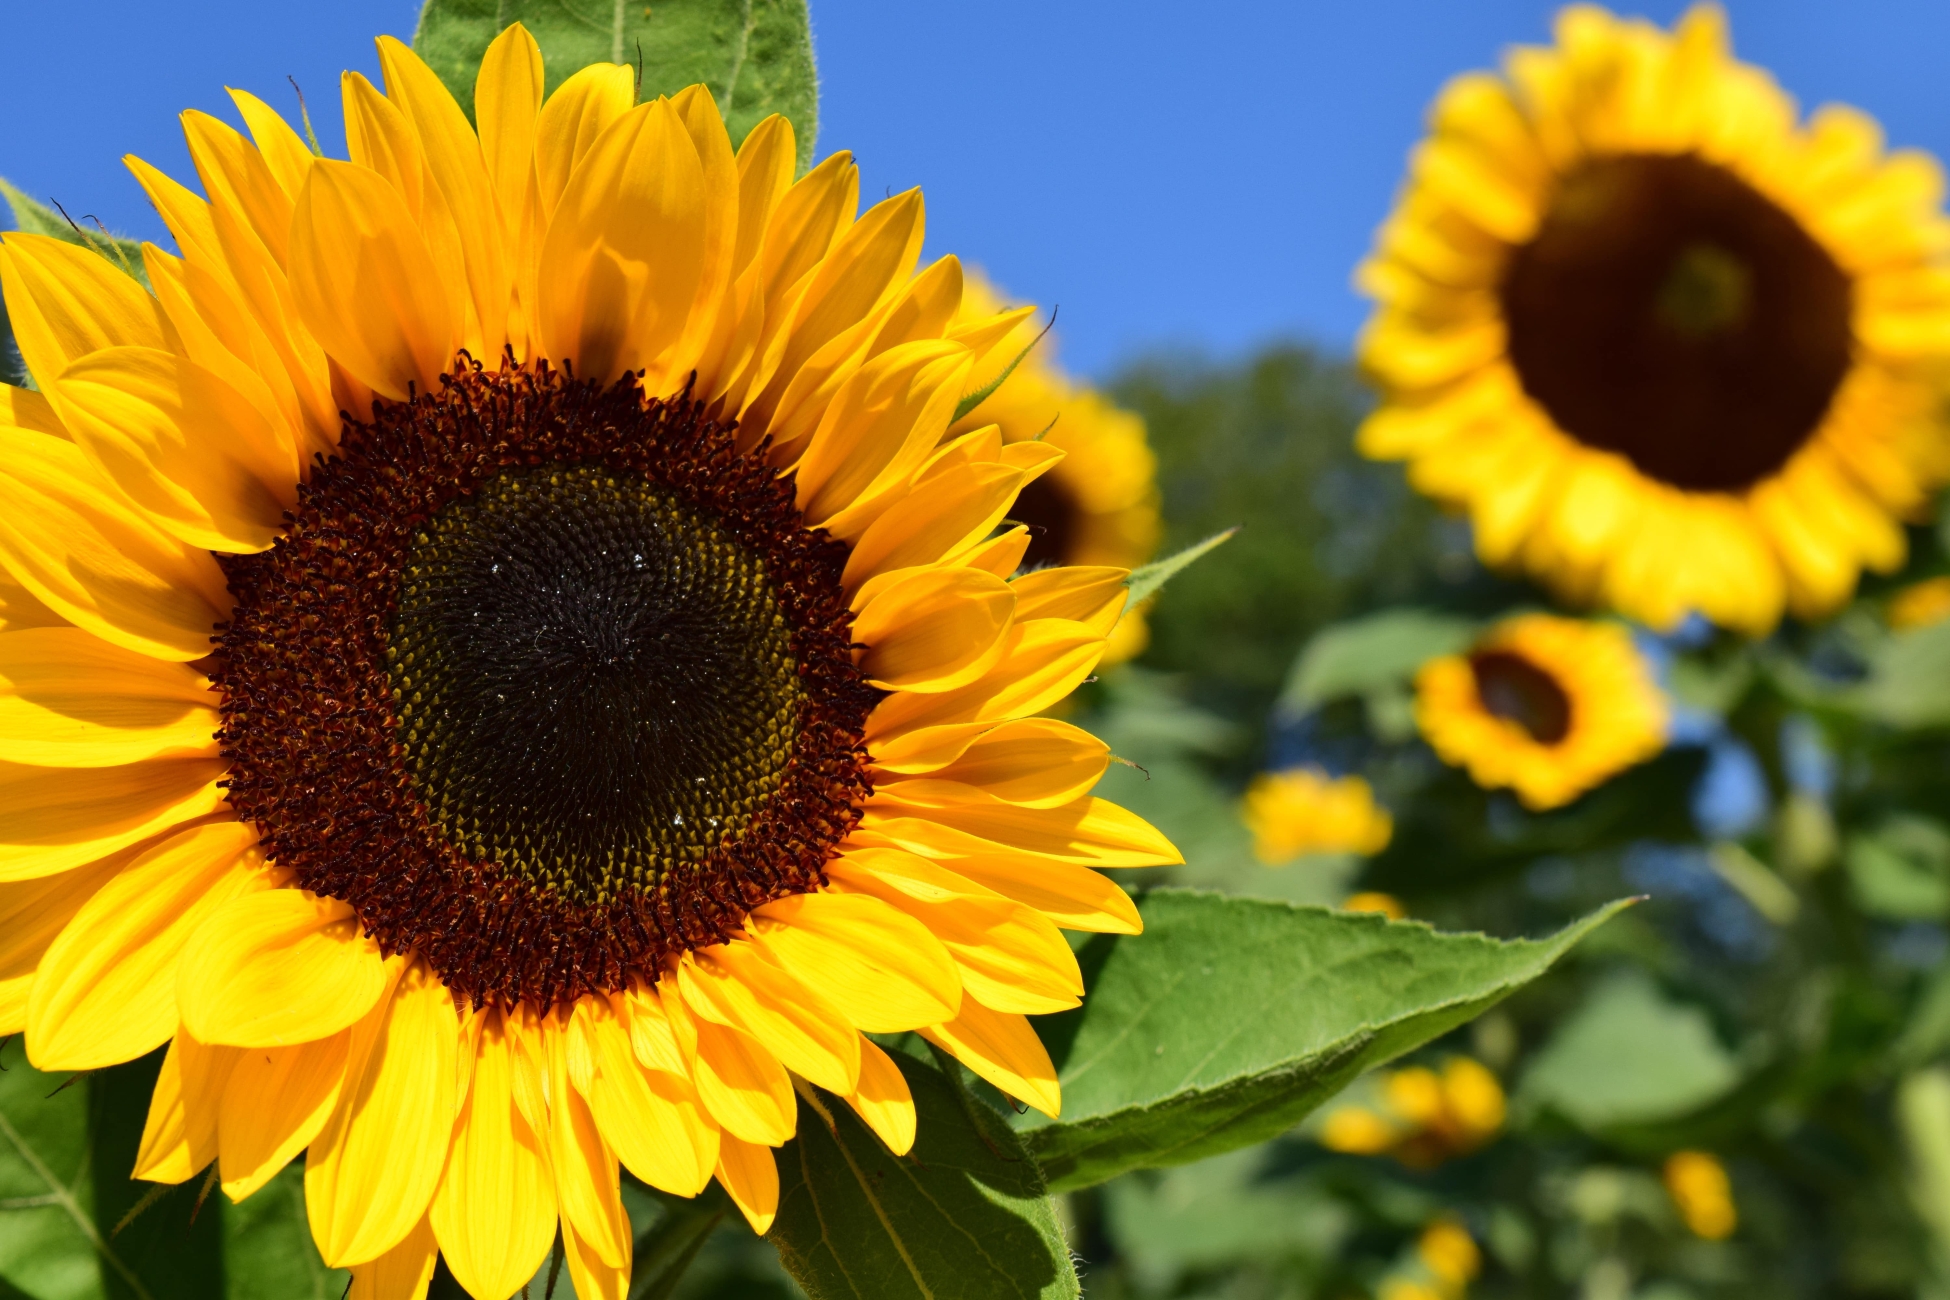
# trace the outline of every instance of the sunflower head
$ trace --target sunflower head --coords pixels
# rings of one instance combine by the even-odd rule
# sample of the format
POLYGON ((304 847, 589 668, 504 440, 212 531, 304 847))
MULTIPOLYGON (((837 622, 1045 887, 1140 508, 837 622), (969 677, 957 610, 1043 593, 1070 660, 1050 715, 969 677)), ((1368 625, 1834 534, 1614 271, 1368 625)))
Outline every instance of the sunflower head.
MULTIPOLYGON (((1023 562, 1030 567, 1055 564, 1102 565, 1133 569, 1152 559, 1161 531, 1155 455, 1149 447, 1143 418, 1112 403, 1108 396, 1071 378, 1052 359, 1054 343, 1028 308, 1002 309, 1003 296, 978 273, 970 272, 962 312, 969 321, 1013 321, 1008 334, 970 381, 979 389, 1000 380, 993 394, 955 427, 965 431, 993 421, 1007 443, 1038 441, 1065 453, 1052 470, 1024 488, 1009 515, 1029 528, 1030 542, 1023 562)), ((1127 616, 1112 635, 1104 657, 1107 664, 1125 661, 1143 652, 1149 637, 1142 608, 1127 616)))
POLYGON ((487 51, 470 119, 410 49, 382 38, 385 90, 345 77, 347 160, 319 158, 262 102, 236 95, 249 135, 196 112, 184 116, 201 194, 132 159, 178 248, 143 248, 151 291, 89 250, 13 233, 0 250, 0 287, 40 393, 6 390, 0 430, 0 681, 42 685, 0 709, 0 1035, 21 1031, 39 1068, 91 1070, 169 1045, 136 1174, 179 1183, 214 1163, 227 1194, 246 1197, 302 1151, 311 1224, 326 1261, 353 1269, 355 1295, 416 1295, 439 1256, 480 1300, 513 1294, 560 1237, 579 1294, 621 1294, 631 1269, 617 1164, 680 1196, 718 1179, 761 1232, 779 1195, 771 1153, 796 1131, 798 1078, 845 1100, 898 1153, 912 1145, 916 1114, 900 1069, 864 1033, 918 1032, 1008 1093, 1055 1114, 1056 1072, 1024 1016, 1076 1006, 1082 977, 1059 927, 1135 932, 1136 907, 1095 869, 1179 860, 1155 829, 1089 793, 1109 760, 1101 742, 1044 714, 1091 672, 1124 611, 1126 568, 1055 566, 1020 574, 1029 531, 1005 522, 1019 493, 1063 458, 1061 447, 949 423, 1020 317, 966 312, 954 257, 917 270, 924 206, 914 191, 857 213, 858 172, 842 152, 795 180, 792 126, 769 118, 735 152, 704 88, 638 105, 631 68, 587 67, 545 97, 539 48, 515 25, 487 51))
POLYGON ((1533 811, 1557 807, 1664 748, 1669 710, 1647 663, 1622 625, 1526 614, 1503 622, 1482 637, 1467 654, 1438 657, 1422 667, 1416 679, 1416 720, 1425 739, 1446 762, 1463 767, 1484 788, 1511 788, 1533 811))
POLYGON ((1720 10, 1697 6, 1669 33, 1580 4, 1560 14, 1555 47, 1514 51, 1502 76, 1467 74, 1443 90, 1404 192, 1358 278, 1379 304, 1362 340, 1362 360, 1386 398, 1360 434, 1367 454, 1407 460, 1416 486, 1468 510, 1486 563, 1526 568, 1575 601, 1601 602, 1662 628, 1693 612, 1755 635, 1767 632, 1786 608, 1807 618, 1846 600, 1864 566, 1888 571, 1903 559, 1902 524, 1950 472, 1950 441, 1937 415, 1943 362, 1950 357, 1950 282, 1941 261, 1950 240, 1937 164, 1918 153, 1883 154, 1875 124, 1855 111, 1827 107, 1800 125, 1792 102, 1765 73, 1732 58, 1720 10))

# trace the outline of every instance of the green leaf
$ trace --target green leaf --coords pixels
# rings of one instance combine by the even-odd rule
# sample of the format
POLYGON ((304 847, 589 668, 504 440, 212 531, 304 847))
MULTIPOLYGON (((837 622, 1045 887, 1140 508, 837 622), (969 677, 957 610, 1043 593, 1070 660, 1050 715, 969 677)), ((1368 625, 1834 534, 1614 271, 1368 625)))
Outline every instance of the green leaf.
POLYGON ((715 1184, 702 1196, 690 1199, 665 1197, 662 1217, 635 1240, 629 1300, 668 1300, 711 1234, 726 1217, 731 1208, 715 1184))
POLYGON ((735 146, 762 119, 776 111, 794 124, 802 170, 811 162, 817 129, 817 81, 805 0, 614 0, 610 3, 564 0, 426 0, 414 42, 415 49, 440 76, 462 106, 472 110, 476 73, 491 41, 507 26, 519 20, 536 39, 543 53, 546 86, 551 92, 575 71, 596 62, 641 63, 640 99, 670 94, 700 82, 709 88, 724 115, 735 146))
POLYGON ((66 1076, 42 1074, 25 1064, 18 1041, 0 1047, 0 1182, 0 1279, 37 1300, 103 1300, 102 1260, 107 1257, 124 1278, 133 1278, 96 1227, 92 1194, 87 1089, 81 1084, 65 1088, 66 1076))
POLYGON ((1498 941, 1479 934, 1438 934, 1425 924, 1190 891, 1160 890, 1139 902, 1146 928, 1141 936, 1096 936, 1080 952, 1088 991, 1081 1008, 1035 1022, 1058 1067, 1064 1102, 1060 1120, 1028 1115, 1015 1125, 1058 1191, 1093 1185, 1130 1169, 1179 1164, 1260 1141, 1288 1129, 1359 1074, 1463 1024, 1541 974, 1578 940, 1626 904, 1615 903, 1543 940, 1498 941))
POLYGON ((281 1300, 338 1300, 345 1292, 350 1273, 326 1267, 315 1246, 306 1211, 302 1160, 293 1162, 249 1199, 223 1207, 226 1297, 230 1300, 260 1300, 264 1297, 277 1297, 281 1300))
POLYGON ((1940 920, 1950 913, 1950 828, 1931 818, 1915 814, 1894 814, 1881 821, 1873 830, 1850 836, 1844 856, 1852 894, 1858 906, 1871 915, 1898 920, 1940 920))
POLYGON ((131 1179, 153 1087, 162 1061, 162 1048, 139 1060, 92 1073, 86 1081, 92 1131, 93 1212, 96 1229, 133 1276, 127 1276, 111 1262, 103 1271, 104 1291, 111 1300, 205 1300, 224 1294, 223 1237, 226 1197, 200 1177, 162 1193, 131 1220, 130 1212, 154 1193, 156 1185, 131 1179))
POLYGON ((1599 987, 1576 1014, 1563 1023, 1530 1065, 1517 1091, 1520 1105, 1548 1107, 1590 1132, 1667 1120, 1698 1111, 1729 1092, 1740 1080, 1740 1069, 1720 1042, 1703 1010, 1667 999, 1642 972, 1634 970, 1618 975, 1599 987))
POLYGON ((1170 556, 1143 566, 1132 572, 1126 583, 1130 592, 1126 607, 1134 607, 1154 594, 1181 571, 1232 538, 1239 530, 1235 527, 1209 537, 1170 556))
POLYGON ((1278 703, 1282 709, 1295 714, 1308 712, 1335 698, 1357 695, 1365 696, 1404 684, 1427 660, 1464 649, 1476 633, 1475 621, 1424 609, 1400 608, 1329 626, 1314 637, 1296 659, 1278 703))
POLYGON ((947 1075, 899 1052, 892 1054, 912 1090, 918 1117, 917 1140, 908 1156, 895 1158, 843 1103, 807 1088, 797 1138, 778 1154, 781 1187, 779 1213, 770 1234, 781 1259, 812 1300, 1065 1300, 1079 1296, 1079 1285, 1039 1171, 1001 1117, 947 1075))

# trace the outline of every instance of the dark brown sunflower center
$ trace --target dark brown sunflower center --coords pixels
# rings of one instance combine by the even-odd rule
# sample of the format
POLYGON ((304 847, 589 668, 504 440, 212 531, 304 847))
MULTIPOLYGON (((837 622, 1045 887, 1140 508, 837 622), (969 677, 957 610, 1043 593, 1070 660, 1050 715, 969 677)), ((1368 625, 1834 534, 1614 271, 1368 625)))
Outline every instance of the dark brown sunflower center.
POLYGON ((608 389, 549 372, 467 370, 412 403, 376 403, 372 423, 346 423, 339 456, 315 468, 285 536, 263 555, 222 557, 237 603, 212 665, 223 694, 230 801, 302 887, 346 901, 388 951, 416 951, 464 996, 545 1004, 658 973, 673 953, 723 940, 756 905, 821 885, 823 864, 869 791, 861 733, 876 696, 852 663, 841 544, 803 527, 785 481, 687 401, 647 402, 629 379, 608 389))
POLYGON ((437 831, 468 858, 512 868, 521 878, 584 904, 598 904, 704 861, 723 839, 741 835, 784 777, 806 693, 792 655, 790 629, 759 557, 719 523, 647 480, 586 465, 506 472, 445 507, 408 548, 388 654, 407 769, 437 831))
POLYGON ((1679 488, 1737 492, 1776 472, 1818 428, 1851 363, 1851 287, 1847 275, 1796 219, 1733 173, 1692 155, 1627 155, 1596 158, 1562 178, 1534 239, 1514 251, 1501 288, 1510 355, 1525 389, 1564 431, 1587 445, 1625 455, 1644 474, 1679 488))
POLYGON ((1519 725, 1536 743, 1556 745, 1568 735, 1572 719, 1571 701, 1555 677, 1522 656, 1508 651, 1486 651, 1473 654, 1469 660, 1480 700, 1488 713, 1519 725))
POLYGON ((1010 511, 1012 520, 1028 526, 1030 539, 1022 563, 1026 569, 1072 562, 1080 536, 1080 507, 1072 494, 1046 474, 1034 480, 1020 492, 1010 511))

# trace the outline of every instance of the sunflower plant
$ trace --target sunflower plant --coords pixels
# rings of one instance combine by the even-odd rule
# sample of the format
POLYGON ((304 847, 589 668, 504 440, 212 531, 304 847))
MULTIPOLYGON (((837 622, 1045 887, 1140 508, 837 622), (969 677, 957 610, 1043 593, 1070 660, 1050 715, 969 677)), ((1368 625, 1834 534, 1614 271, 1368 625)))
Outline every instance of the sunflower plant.
POLYGON ((736 1216, 811 1296, 1076 1296, 1079 1285, 1055 1194, 1240 1148, 1287 1130, 1359 1073, 1453 1029, 1535 978, 1616 909, 1601 908, 1544 939, 1510 941, 1211 893, 1149 889, 1130 872, 1184 861, 1167 834, 1099 792, 1110 746, 1057 713, 1119 642, 1142 644, 1131 611, 1218 539, 1154 564, 1149 465, 1065 478, 1067 457, 1123 463, 1144 450, 1131 422, 1027 362, 1029 308, 1000 309, 949 255, 921 267, 925 205, 915 190, 859 211, 857 170, 844 150, 819 156, 805 8, 787 3, 622 7, 601 32, 540 4, 498 14, 433 0, 415 45, 379 40, 383 85, 345 75, 343 160, 254 95, 232 92, 241 125, 185 113, 195 186, 129 158, 175 248, 67 230, 17 193, 0 278, 19 362, 0 423, 0 1034, 12 1039, 0 1103, 0 1289, 32 1297, 317 1294, 668 1296, 714 1226, 736 1216), (1073 510, 1076 545, 1030 556, 1061 533, 1050 500, 1073 510), (1014 402, 1075 418, 1026 431, 1014 402))

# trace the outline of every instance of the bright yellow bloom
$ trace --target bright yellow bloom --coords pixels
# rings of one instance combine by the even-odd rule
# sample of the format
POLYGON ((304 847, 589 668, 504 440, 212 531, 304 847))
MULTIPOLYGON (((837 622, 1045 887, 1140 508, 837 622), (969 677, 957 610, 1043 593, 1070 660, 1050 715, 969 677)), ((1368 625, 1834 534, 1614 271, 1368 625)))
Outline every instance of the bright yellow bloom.
POLYGON ((1348 852, 1372 856, 1385 848, 1392 835, 1392 816, 1376 804, 1368 781, 1356 775, 1334 778, 1315 768, 1295 768, 1258 774, 1251 783, 1241 803, 1241 817, 1253 835, 1255 855, 1267 865, 1282 865, 1306 853, 1348 852))
POLYGON ((858 171, 841 152, 795 182, 793 128, 772 117, 735 152, 704 88, 638 106, 630 67, 585 68, 544 101, 541 52, 518 25, 489 49, 475 92, 477 132, 431 70, 397 41, 379 41, 386 90, 344 78, 348 162, 318 158, 259 100, 236 94, 250 137, 194 111, 183 118, 206 198, 132 159, 181 251, 143 250, 154 295, 91 251, 15 233, 0 252, 0 285, 40 396, 9 392, 0 464, 0 1035, 21 1031, 39 1069, 88 1071, 169 1045, 135 1173, 179 1183, 215 1162, 227 1194, 246 1197, 302 1150, 313 1234, 361 1300, 421 1295, 439 1252, 471 1295, 504 1300, 530 1278, 560 1229, 577 1295, 621 1296, 631 1269, 617 1162, 657 1188, 693 1196, 716 1176, 758 1231, 770 1225, 802 1080, 843 1097, 896 1153, 910 1148, 916 1114, 899 1068, 864 1033, 916 1030, 1011 1096, 1055 1114, 1056 1073, 1025 1016, 1076 1006, 1083 984, 1060 928, 1136 933, 1131 900, 1095 869, 1179 861, 1151 826, 1090 794, 1109 757, 1099 740, 1040 714, 1091 672, 1124 605, 1123 568, 1049 568, 1014 579, 1029 535, 996 526, 1061 450, 982 427, 948 438, 951 413, 1016 321, 961 317, 962 270, 951 256, 915 273, 924 228, 918 191, 856 213, 858 171))
POLYGON ((1933 625, 1950 617, 1950 576, 1940 576, 1917 582, 1903 588, 1891 597, 1886 608, 1886 620, 1891 628, 1899 631, 1912 630, 1933 625))
POLYGON ((1409 1167, 1427 1168, 1484 1146, 1501 1128, 1505 1119, 1505 1094, 1493 1073, 1472 1058, 1458 1056, 1445 1062, 1440 1072, 1417 1065, 1385 1073, 1378 1082, 1378 1106, 1372 1107, 1356 1104, 1341 1105, 1325 1116, 1320 1133, 1321 1144, 1334 1151, 1366 1155, 1390 1154, 1409 1167))
MULTIPOLYGON (((971 273, 963 295, 962 318, 968 324, 991 319, 1014 319, 1012 331, 979 364, 969 382, 976 390, 995 381, 1018 356, 1022 359, 982 405, 953 428, 958 434, 988 423, 998 426, 1006 443, 1040 441, 1067 454, 1047 474, 1026 485, 1008 516, 1031 527, 1031 541, 1023 562, 1030 566, 1057 564, 1135 568, 1151 559, 1161 534, 1155 460, 1142 418, 1115 405, 1107 396, 1071 378, 1053 360, 1054 342, 1028 307, 1004 312, 1001 295, 978 274, 971 273)), ((1143 608, 1128 612, 1110 636, 1103 663, 1121 663, 1142 652, 1149 638, 1143 608)))
POLYGON ((1501 77, 1477 72, 1453 80, 1438 99, 1403 194, 1358 279, 1379 304, 1361 342, 1362 360, 1387 397, 1359 435, 1367 455, 1407 461, 1419 489, 1467 509, 1485 563, 1525 568, 1577 602, 1602 602, 1663 629, 1692 612, 1758 636, 1773 627, 1785 608, 1805 618, 1846 601, 1864 567, 1887 572, 1903 561, 1903 527, 1950 472, 1950 444, 1938 413, 1942 363, 1950 359, 1950 237, 1938 164, 1915 151, 1884 156, 1878 126, 1859 111, 1829 106, 1798 125, 1793 101, 1761 70, 1733 59, 1720 9, 1696 6, 1671 33, 1579 4, 1559 15, 1555 47, 1514 50, 1501 77))
POLYGON ((1453 1294, 1459 1295, 1481 1271, 1481 1254, 1468 1230, 1454 1218, 1442 1218, 1429 1225, 1418 1242, 1417 1253, 1423 1263, 1446 1287, 1453 1294))
POLYGON ((1426 664, 1417 675, 1415 713, 1422 734, 1444 761, 1464 768, 1484 788, 1512 788, 1527 807, 1542 810, 1560 806, 1623 770, 1658 753, 1664 747, 1669 710, 1647 664, 1622 625, 1527 614, 1504 621, 1479 640, 1469 654, 1441 657, 1426 664))
POLYGON ((1665 1163, 1662 1176, 1668 1192, 1688 1229, 1703 1239, 1720 1240, 1732 1235, 1739 1223, 1728 1174, 1721 1162, 1708 1152, 1687 1150, 1674 1153, 1665 1163))

